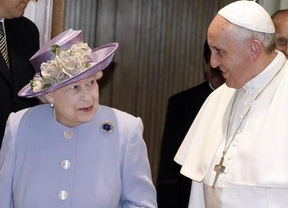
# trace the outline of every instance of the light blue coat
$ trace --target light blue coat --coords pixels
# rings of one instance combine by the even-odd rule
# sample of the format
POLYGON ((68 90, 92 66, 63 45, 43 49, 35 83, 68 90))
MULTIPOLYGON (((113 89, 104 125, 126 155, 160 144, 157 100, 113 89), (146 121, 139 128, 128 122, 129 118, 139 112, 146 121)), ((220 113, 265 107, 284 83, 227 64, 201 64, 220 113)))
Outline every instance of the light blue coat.
POLYGON ((103 106, 99 107, 92 121, 85 123, 73 128, 69 128, 60 124, 54 119, 51 108, 46 104, 38 106, 11 114, 8 120, 3 143, 0 154, 0 200, 1 208, 91 208, 146 207, 153 208, 157 207, 156 198, 156 192, 151 179, 151 173, 147 155, 147 149, 142 137, 143 127, 141 119, 115 109, 103 106), (105 132, 101 126, 104 121, 109 121, 115 126, 111 133, 105 132))

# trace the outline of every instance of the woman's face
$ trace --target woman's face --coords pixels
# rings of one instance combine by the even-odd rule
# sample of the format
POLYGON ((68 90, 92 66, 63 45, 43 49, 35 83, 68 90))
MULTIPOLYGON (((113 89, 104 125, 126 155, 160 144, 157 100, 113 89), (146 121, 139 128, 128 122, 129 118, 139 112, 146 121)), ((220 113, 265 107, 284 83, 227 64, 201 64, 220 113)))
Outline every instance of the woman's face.
POLYGON ((99 106, 99 90, 97 80, 98 77, 97 74, 94 75, 87 78, 72 84, 63 87, 53 92, 47 94, 46 96, 49 101, 54 104, 57 121, 66 126, 72 127, 78 125, 82 123, 89 122, 93 118, 95 113, 99 106))

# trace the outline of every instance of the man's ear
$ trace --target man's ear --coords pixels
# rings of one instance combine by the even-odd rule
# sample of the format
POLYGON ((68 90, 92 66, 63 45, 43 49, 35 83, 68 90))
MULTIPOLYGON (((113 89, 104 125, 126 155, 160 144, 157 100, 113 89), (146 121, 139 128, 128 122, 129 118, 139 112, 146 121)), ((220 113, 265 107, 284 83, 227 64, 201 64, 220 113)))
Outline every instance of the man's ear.
POLYGON ((257 40, 252 40, 250 43, 250 58, 253 62, 258 59, 259 56, 261 52, 261 43, 257 40))

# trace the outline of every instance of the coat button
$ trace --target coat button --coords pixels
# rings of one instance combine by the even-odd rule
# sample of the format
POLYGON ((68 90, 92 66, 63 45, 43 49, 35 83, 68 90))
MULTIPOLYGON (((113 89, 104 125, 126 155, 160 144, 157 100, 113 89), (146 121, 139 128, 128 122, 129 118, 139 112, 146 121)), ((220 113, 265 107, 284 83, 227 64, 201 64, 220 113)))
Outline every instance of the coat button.
POLYGON ((61 167, 66 170, 70 168, 71 164, 68 160, 63 160, 61 163, 61 167))
POLYGON ((61 190, 58 194, 59 199, 62 200, 66 200, 68 197, 68 192, 64 190, 61 190))
POLYGON ((64 137, 67 139, 69 139, 73 138, 73 132, 69 130, 66 130, 64 133, 64 137))

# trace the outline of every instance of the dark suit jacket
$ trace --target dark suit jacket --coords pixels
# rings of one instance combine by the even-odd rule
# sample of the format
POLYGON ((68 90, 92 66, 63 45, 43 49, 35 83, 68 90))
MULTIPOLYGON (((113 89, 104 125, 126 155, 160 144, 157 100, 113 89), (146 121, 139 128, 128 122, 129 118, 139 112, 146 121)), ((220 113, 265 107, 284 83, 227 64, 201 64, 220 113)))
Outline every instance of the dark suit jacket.
POLYGON ((191 184, 191 180, 180 174, 180 166, 173 160, 175 155, 185 136, 202 105, 212 90, 207 82, 204 83, 174 95, 170 97, 168 105, 161 149, 159 169, 157 183, 157 195, 159 208, 187 208, 188 206, 189 197, 191 184))
POLYGON ((36 105, 38 103, 37 99, 33 99, 21 98, 17 96, 18 91, 24 86, 34 77, 35 71, 30 64, 29 60, 39 48, 39 32, 35 24, 31 21, 24 17, 13 19, 7 19, 4 21, 6 36, 9 57, 10 65, 10 71, 7 67, 1 55, 0 56, 0 94, 1 98, 0 119, 0 145, 1 145, 6 123, 8 117, 11 112, 15 112, 21 109, 36 105))

